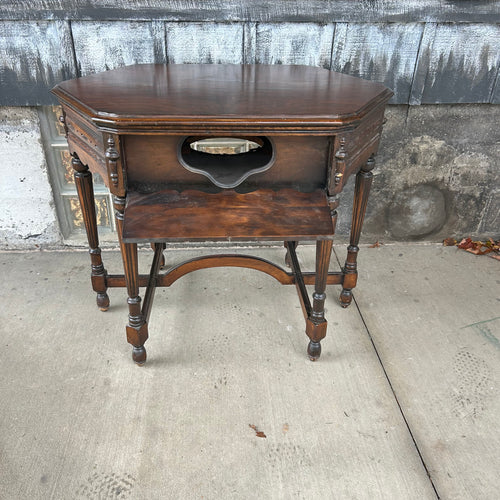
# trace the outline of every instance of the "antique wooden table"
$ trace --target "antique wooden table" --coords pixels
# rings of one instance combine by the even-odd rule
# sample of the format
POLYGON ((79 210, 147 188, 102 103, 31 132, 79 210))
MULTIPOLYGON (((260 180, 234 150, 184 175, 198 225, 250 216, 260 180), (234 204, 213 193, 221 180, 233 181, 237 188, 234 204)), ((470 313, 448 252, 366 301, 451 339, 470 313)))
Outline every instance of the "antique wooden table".
POLYGON ((349 306, 356 283, 358 246, 386 104, 393 93, 382 85, 315 67, 274 65, 145 65, 130 66, 63 82, 53 90, 62 105, 65 128, 90 247, 92 284, 99 308, 105 311, 109 307, 108 287, 127 287, 129 314, 126 330, 135 363, 146 362, 145 342, 148 337, 148 323, 156 286, 169 286, 186 273, 207 267, 232 266, 251 268, 265 272, 284 284, 296 284, 305 319, 309 358, 316 360, 321 354, 321 340, 325 337, 327 322, 324 315, 325 285, 341 284, 340 305, 349 306), (168 242, 221 241, 266 241, 284 241, 289 271, 266 260, 238 254, 214 255, 193 259, 162 271, 163 251, 168 242), (124 275, 109 275, 103 265, 98 239, 91 172, 100 173, 114 197, 118 234, 124 267, 124 275), (340 272, 328 272, 337 212, 338 196, 350 175, 356 174, 351 234, 345 266, 340 272), (205 138, 245 138, 253 149, 235 155, 196 150, 193 145, 206 143, 205 138), (297 243, 304 240, 316 241, 316 272, 301 272, 296 253, 297 243), (149 242, 155 250, 150 275, 139 275, 137 243, 149 242), (311 302, 306 289, 307 284, 315 284, 311 302), (146 287, 142 308, 139 287, 146 287))

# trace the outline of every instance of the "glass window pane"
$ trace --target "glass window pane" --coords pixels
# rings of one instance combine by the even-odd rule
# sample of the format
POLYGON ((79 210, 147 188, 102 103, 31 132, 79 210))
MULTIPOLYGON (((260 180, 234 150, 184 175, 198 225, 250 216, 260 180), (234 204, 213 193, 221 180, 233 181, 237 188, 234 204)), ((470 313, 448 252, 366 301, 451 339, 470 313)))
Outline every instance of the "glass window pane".
POLYGON ((59 106, 54 106, 56 105, 52 106, 51 107, 52 115, 53 115, 55 119, 53 121, 54 126, 56 134, 60 136, 65 136, 65 131, 63 123, 58 118, 62 116, 62 108, 59 106))
MULTIPOLYGON (((109 198, 106 196, 96 196, 95 199, 97 224, 99 228, 104 228, 111 229, 109 206, 109 198)), ((84 230, 85 228, 81 209, 78 197, 76 196, 65 196, 65 198, 67 209, 71 215, 72 227, 77 230, 84 230)))
POLYGON ((73 169, 71 163, 71 155, 67 149, 59 150, 58 159, 61 163, 64 170, 64 176, 65 184, 71 185, 75 184, 74 180, 73 169))

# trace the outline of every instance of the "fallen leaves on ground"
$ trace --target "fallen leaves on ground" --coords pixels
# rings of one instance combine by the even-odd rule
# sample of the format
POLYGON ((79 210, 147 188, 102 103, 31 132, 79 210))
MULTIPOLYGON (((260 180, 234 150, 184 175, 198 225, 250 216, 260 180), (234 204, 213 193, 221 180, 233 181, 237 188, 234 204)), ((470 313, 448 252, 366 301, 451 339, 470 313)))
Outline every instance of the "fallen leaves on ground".
POLYGON ((264 432, 258 430, 258 429, 255 425, 251 424, 249 424, 249 427, 253 429, 255 432, 257 437, 264 438, 266 438, 267 437, 264 432))
POLYGON ((381 244, 378 240, 373 244, 368 247, 371 248, 378 248, 384 244, 382 242, 381 244))
POLYGON ((477 255, 482 255, 489 254, 489 256, 497 260, 500 260, 500 241, 495 241, 491 238, 485 241, 472 240, 469 236, 468 238, 464 238, 459 242, 452 238, 446 238, 443 242, 443 246, 455 246, 470 253, 477 255))

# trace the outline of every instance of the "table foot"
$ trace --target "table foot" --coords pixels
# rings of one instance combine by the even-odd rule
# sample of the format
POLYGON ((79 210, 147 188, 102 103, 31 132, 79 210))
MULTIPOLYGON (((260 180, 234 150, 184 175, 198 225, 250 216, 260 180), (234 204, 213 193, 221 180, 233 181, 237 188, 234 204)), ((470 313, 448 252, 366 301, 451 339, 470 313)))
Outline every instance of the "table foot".
POLYGON ((100 310, 104 312, 108 310, 110 305, 110 302, 108 294, 104 292, 105 293, 97 293, 97 297, 96 299, 97 305, 100 310))
POLYGON ((343 288, 339 298, 340 304, 342 308, 346 308, 351 304, 353 295, 352 294, 352 290, 343 288))
POLYGON ((308 345, 307 351, 310 361, 314 361, 318 360, 321 354, 321 346, 320 342, 318 342, 310 341, 308 345))
POLYGON ((147 357, 147 355, 146 350, 144 346, 136 347, 134 345, 132 353, 132 358, 135 363, 140 366, 144 365, 146 361, 147 357))

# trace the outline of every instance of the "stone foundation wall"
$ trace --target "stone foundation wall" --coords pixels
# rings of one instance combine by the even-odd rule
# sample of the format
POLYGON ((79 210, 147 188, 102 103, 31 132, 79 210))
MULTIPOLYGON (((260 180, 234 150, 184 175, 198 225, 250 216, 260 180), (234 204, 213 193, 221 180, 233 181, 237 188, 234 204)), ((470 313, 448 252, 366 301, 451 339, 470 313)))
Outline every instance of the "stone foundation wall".
MULTIPOLYGON (((500 170, 498 166, 500 155, 500 110, 498 106, 484 105, 423 105, 419 106, 389 106, 386 115, 387 119, 377 161, 377 168, 363 232, 364 240, 403 241, 440 241, 447 237, 473 236, 478 237, 498 237, 500 233, 500 170)), ((342 202, 338 228, 338 234, 347 233, 350 214, 346 211, 352 200, 351 189, 346 188, 342 202)))

